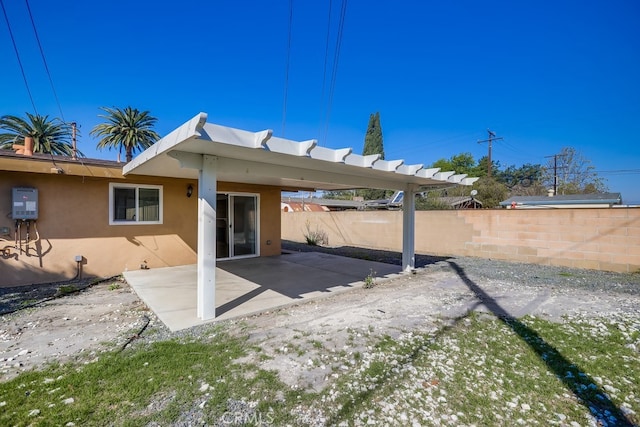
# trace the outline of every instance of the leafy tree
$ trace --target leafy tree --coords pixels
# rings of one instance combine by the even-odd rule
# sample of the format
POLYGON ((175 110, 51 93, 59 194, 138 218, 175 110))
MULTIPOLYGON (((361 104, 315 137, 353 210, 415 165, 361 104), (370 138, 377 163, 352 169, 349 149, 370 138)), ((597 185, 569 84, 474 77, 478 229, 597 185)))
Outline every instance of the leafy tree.
MULTIPOLYGON (((477 170, 474 176, 477 177, 483 177, 487 176, 488 172, 488 156, 484 156, 479 159, 478 164, 477 170)), ((492 164, 491 168, 492 170, 492 175, 498 172, 501 166, 499 161, 492 160, 492 164)))
MULTIPOLYGON (((370 114, 368 126, 365 137, 363 150, 362 154, 363 156, 375 154, 380 154, 382 160, 384 157, 383 138, 379 111, 374 114, 370 114)), ((391 195, 387 191, 379 189, 362 189, 357 192, 357 194, 367 200, 383 199, 391 195)))
POLYGON ((118 149, 120 154, 124 148, 127 162, 131 161, 134 153, 144 150, 154 144, 161 137, 152 129, 158 119, 151 116, 149 111, 140 111, 131 107, 127 107, 123 109, 104 107, 100 108, 108 114, 98 116, 104 118, 107 122, 96 125, 89 134, 102 138, 98 141, 97 148, 118 149))
POLYGON ((509 196, 534 196, 547 195, 548 190, 546 186, 540 181, 536 181, 529 185, 517 184, 509 189, 509 196))
MULTIPOLYGON (((455 155, 448 159, 440 159, 433 163, 431 167, 436 167, 443 171, 453 171, 457 174, 466 174, 470 177, 485 177, 487 174, 487 158, 483 157, 477 164, 471 153, 466 152, 455 155)), ((469 196, 472 188, 465 186, 453 186, 440 189, 431 190, 426 197, 417 200, 417 209, 453 209, 450 205, 440 199, 442 197, 469 196)), ((497 170, 499 164, 494 161, 494 170, 497 170)), ((477 199, 483 202, 484 207, 484 201, 479 193, 477 199)))
POLYGON ((464 174, 477 176, 477 165, 471 153, 466 152, 452 156, 450 159, 440 159, 433 163, 432 167, 440 168, 441 171, 454 171, 458 174, 464 174))
MULTIPOLYGON (((71 126, 57 119, 49 119, 49 116, 36 114, 31 114, 26 112, 26 119, 10 115, 4 115, 0 119, 0 148, 5 149, 12 149, 13 144, 24 145, 25 137, 32 137, 34 145, 33 152, 69 156, 73 156, 73 149, 71 141, 72 133, 71 126)), ((83 155, 79 151, 75 151, 77 155, 83 155)))
POLYGON ((416 210, 446 210, 453 209, 453 207, 441 199, 442 195, 438 190, 423 193, 416 196, 416 202, 415 206, 416 210))
POLYGON ((472 187, 478 191, 476 198, 482 202, 484 208, 491 208, 498 207, 500 202, 506 199, 508 195, 508 190, 505 184, 499 182, 496 178, 484 176, 477 180, 472 187))
POLYGON ((471 153, 461 153, 453 156, 449 159, 439 159, 434 162, 433 163, 432 167, 436 168, 440 168, 441 171, 454 171, 457 173, 467 173, 472 170, 476 166, 476 162, 471 153))
POLYGON ((550 188, 554 188, 554 182, 557 173, 557 194, 582 194, 604 192, 608 191, 605 183, 605 179, 599 176, 596 171, 590 160, 585 157, 573 147, 563 147, 557 157, 557 165, 554 165, 554 158, 550 159, 543 172, 543 182, 550 188))
POLYGON ((429 167, 438 168, 442 171, 445 171, 452 170, 452 166, 451 161, 450 159, 441 158, 432 163, 433 164, 429 167))
POLYGON ((506 167, 503 171, 499 171, 496 175, 497 179, 502 182, 510 188, 512 188, 517 185, 530 186, 536 182, 541 180, 543 173, 543 167, 539 164, 530 164, 526 163, 519 167, 513 165, 506 167))
POLYGON ((510 196, 523 196, 546 195, 546 187, 542 181, 544 170, 543 166, 539 164, 531 164, 527 163, 519 167, 512 165, 501 171, 497 171, 495 175, 496 179, 506 185, 510 192, 510 196))

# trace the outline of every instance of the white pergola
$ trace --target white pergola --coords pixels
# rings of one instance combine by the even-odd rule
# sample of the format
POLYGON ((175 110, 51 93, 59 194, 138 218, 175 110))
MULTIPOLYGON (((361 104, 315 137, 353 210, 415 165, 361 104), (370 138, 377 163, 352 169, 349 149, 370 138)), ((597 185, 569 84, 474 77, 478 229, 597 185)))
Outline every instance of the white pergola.
POLYGON ((207 113, 200 113, 161 139, 122 168, 125 175, 131 174, 194 179, 198 180, 197 290, 197 316, 203 320, 215 318, 216 246, 216 219, 217 181, 278 186, 284 190, 336 190, 358 188, 374 188, 404 191, 403 210, 403 243, 402 266, 404 271, 411 271, 415 266, 415 194, 428 188, 446 185, 470 185, 478 179, 450 171, 441 171, 437 168, 424 168, 422 164, 406 165, 403 160, 382 160, 379 155, 362 156, 353 153, 351 148, 333 149, 318 146, 316 140, 294 141, 272 136, 272 130, 253 132, 207 123, 207 113))

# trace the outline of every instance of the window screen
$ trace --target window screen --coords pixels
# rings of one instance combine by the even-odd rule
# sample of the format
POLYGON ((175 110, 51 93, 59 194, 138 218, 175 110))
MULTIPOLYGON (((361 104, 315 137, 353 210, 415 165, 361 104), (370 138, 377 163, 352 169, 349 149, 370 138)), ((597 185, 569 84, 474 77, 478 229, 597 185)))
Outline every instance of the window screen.
POLYGON ((160 210, 159 201, 159 190, 154 188, 138 188, 139 196, 139 221, 159 221, 159 214, 160 210))
POLYGON ((114 188, 114 214, 113 219, 117 221, 135 221, 136 219, 135 210, 136 202, 135 198, 136 188, 114 188))

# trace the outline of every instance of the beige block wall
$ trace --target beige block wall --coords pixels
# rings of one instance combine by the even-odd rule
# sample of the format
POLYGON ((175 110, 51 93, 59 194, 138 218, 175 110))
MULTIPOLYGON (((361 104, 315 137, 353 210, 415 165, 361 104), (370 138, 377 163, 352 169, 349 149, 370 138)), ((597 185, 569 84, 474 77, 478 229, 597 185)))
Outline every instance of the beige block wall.
MULTIPOLYGON (((416 211, 416 252, 427 254, 447 256, 470 256, 524 262, 622 272, 634 272, 640 270, 640 208, 619 208, 621 209, 502 210, 416 211)), ((311 228, 324 230, 329 235, 329 245, 337 246, 346 245, 401 251, 402 245, 402 211, 378 211, 350 212, 311 213, 282 213, 282 239, 303 242, 307 222, 311 228)))
MULTIPOLYGON (((82 269, 85 276, 109 277, 130 269, 138 269, 144 261, 151 268, 191 264, 196 263, 197 237, 197 197, 186 198, 186 188, 191 183, 197 195, 197 180, 165 179, 153 177, 129 176, 125 179, 119 174, 110 177, 82 176, 0 171, 0 227, 9 227, 10 235, 0 236, 0 287, 65 280, 75 276, 77 271, 76 254, 83 257, 82 269), (162 184, 164 200, 163 225, 128 225, 110 226, 108 222, 109 182, 124 182, 134 184, 162 184), (14 222, 11 218, 11 188, 20 186, 37 188, 39 192, 39 216, 35 228, 31 228, 31 242, 21 244, 22 252, 15 249, 14 222)), ((277 187, 251 186, 219 182, 219 191, 256 193, 260 194, 260 253, 264 256, 280 254, 280 191, 277 187)), ((22 238, 26 234, 23 227, 22 238)))

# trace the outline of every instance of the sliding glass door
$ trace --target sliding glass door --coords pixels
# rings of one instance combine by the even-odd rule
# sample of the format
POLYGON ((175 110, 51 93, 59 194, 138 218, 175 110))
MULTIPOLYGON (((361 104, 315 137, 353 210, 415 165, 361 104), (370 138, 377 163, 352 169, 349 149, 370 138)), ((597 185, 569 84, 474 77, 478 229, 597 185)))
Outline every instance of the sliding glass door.
POLYGON ((217 225, 216 229, 217 237, 217 258, 229 258, 255 256, 259 255, 258 242, 258 196, 249 194, 218 194, 217 199, 217 225))

